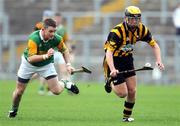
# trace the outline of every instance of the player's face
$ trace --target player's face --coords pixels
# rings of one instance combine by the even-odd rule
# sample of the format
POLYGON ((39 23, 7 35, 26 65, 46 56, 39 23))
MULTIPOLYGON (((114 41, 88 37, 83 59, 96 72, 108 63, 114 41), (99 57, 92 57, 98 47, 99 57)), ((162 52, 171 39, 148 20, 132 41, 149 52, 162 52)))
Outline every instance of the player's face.
POLYGON ((138 27, 139 24, 141 20, 140 17, 127 17, 127 19, 126 19, 129 27, 134 28, 138 27))
POLYGON ((44 39, 47 40, 53 39, 54 35, 56 31, 56 28, 50 26, 44 29, 44 39))

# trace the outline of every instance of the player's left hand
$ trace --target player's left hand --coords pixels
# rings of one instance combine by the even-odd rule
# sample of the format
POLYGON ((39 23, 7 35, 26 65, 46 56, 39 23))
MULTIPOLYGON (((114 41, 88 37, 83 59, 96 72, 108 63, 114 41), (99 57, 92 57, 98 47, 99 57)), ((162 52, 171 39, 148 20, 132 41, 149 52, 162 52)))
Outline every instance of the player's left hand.
POLYGON ((50 48, 47 53, 48 57, 52 56, 54 53, 54 49, 52 48, 50 48))
POLYGON ((70 65, 67 65, 67 70, 70 75, 72 72, 73 71, 76 69, 70 65))
POLYGON ((162 62, 158 62, 157 60, 156 64, 160 70, 164 70, 165 68, 162 62))

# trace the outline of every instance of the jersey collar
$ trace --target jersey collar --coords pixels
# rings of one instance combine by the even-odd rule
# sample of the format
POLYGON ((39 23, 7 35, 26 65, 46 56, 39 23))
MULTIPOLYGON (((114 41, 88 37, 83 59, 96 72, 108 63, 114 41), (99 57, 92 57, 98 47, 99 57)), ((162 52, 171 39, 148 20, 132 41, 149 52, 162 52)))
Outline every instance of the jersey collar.
POLYGON ((49 42, 47 41, 49 40, 45 41, 42 35, 42 30, 40 30, 39 34, 40 38, 44 43, 49 42))

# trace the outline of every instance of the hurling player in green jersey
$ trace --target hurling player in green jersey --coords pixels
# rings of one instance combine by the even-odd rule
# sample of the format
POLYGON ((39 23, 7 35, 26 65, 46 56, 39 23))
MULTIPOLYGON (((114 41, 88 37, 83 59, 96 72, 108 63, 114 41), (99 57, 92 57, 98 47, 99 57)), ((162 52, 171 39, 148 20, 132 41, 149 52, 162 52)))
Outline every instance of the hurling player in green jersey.
POLYGON ((59 50, 63 55, 64 59, 66 63, 66 68, 69 73, 71 73, 74 69, 71 65, 69 56, 69 52, 64 43, 62 37, 58 36, 60 35, 55 34, 56 30, 56 23, 53 19, 49 18, 48 18, 43 21, 43 23, 44 27, 40 30, 36 31, 31 34, 30 35, 27 43, 27 47, 24 52, 22 56, 21 64, 18 71, 17 76, 17 82, 16 87, 13 93, 12 102, 12 107, 10 111, 9 112, 8 117, 12 118, 16 116, 17 114, 22 95, 25 90, 30 79, 34 73, 38 73, 41 77, 45 78, 48 84, 48 86, 50 90, 53 94, 58 95, 63 91, 64 87, 69 90, 78 95, 79 91, 79 90, 77 86, 71 83, 65 83, 58 81, 57 73, 54 66, 53 61, 54 63, 54 48, 58 48, 58 52, 59 50))
MULTIPOLYGON (((62 17, 61 13, 58 12, 54 14, 53 12, 49 10, 45 10, 43 14, 43 20, 47 18, 53 18, 56 22, 57 25, 56 34, 60 35, 62 37, 63 41, 69 50, 70 54, 70 58, 71 62, 73 61, 74 57, 74 50, 73 46, 72 41, 69 41, 69 37, 66 29, 62 23, 63 18, 62 17)), ((71 77, 73 77, 69 74, 68 73, 65 66, 66 66, 66 64, 63 57, 61 52, 60 52, 56 49, 55 48, 54 57, 54 63, 56 68, 57 66, 58 73, 58 77, 62 79, 62 81, 70 82, 74 83, 71 81, 71 77)), ((40 78, 40 87, 38 91, 38 92, 40 95, 44 95, 46 92, 46 81, 42 78, 40 78)), ((39 22, 35 25, 34 30, 39 30, 43 27, 43 23, 41 22, 39 22)), ((52 95, 51 90, 50 92, 48 87, 47 89, 47 95, 52 95)), ((35 77, 37 76, 32 76, 35 77)))
POLYGON ((124 105, 123 117, 122 121, 126 122, 130 122, 135 120, 131 117, 133 107, 135 103, 136 95, 136 74, 137 73, 133 72, 122 74, 118 74, 119 72, 127 70, 134 70, 133 57, 132 51, 133 53, 134 46, 137 42, 141 42, 144 41, 150 46, 154 53, 156 60, 156 64, 159 68, 160 70, 164 70, 164 66, 161 60, 161 55, 159 46, 153 38, 149 30, 145 25, 141 23, 141 12, 139 8, 135 6, 130 6, 125 9, 125 17, 124 22, 121 23, 116 26, 111 30, 109 34, 106 42, 104 46, 105 54, 104 63, 103 61, 105 79, 106 81, 105 90, 109 93, 110 93, 112 89, 116 95, 121 98, 126 98, 124 105))

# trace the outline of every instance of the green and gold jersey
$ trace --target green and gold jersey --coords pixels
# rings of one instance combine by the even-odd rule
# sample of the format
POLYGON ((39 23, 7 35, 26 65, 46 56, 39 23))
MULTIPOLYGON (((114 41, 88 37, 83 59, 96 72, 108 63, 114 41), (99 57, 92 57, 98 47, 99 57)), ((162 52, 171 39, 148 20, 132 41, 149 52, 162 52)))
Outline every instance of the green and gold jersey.
POLYGON ((109 34, 106 43, 105 41, 104 49, 105 51, 108 50, 112 51, 114 56, 122 57, 127 56, 133 52, 134 46, 136 43, 137 42, 143 41, 148 43, 150 46, 154 46, 154 45, 156 42, 153 38, 149 30, 146 26, 141 23, 140 24, 138 28, 133 32, 130 30, 128 30, 128 28, 125 22, 119 24, 113 28, 109 34))
MULTIPOLYGON (((66 47, 63 41, 62 37, 56 34, 54 35, 53 39, 51 39, 47 41, 42 40, 41 35, 41 30, 36 30, 38 31, 35 31, 29 36, 27 48, 25 49, 24 54, 25 59, 27 60, 28 57, 34 55, 39 55, 46 54, 49 49, 51 48, 55 49, 53 48, 58 48, 59 51, 63 53, 67 48, 66 47)), ((32 65, 36 66, 40 67, 38 66, 43 66, 48 64, 54 62, 54 58, 53 56, 49 58, 49 59, 34 63, 32 63, 32 65)))

